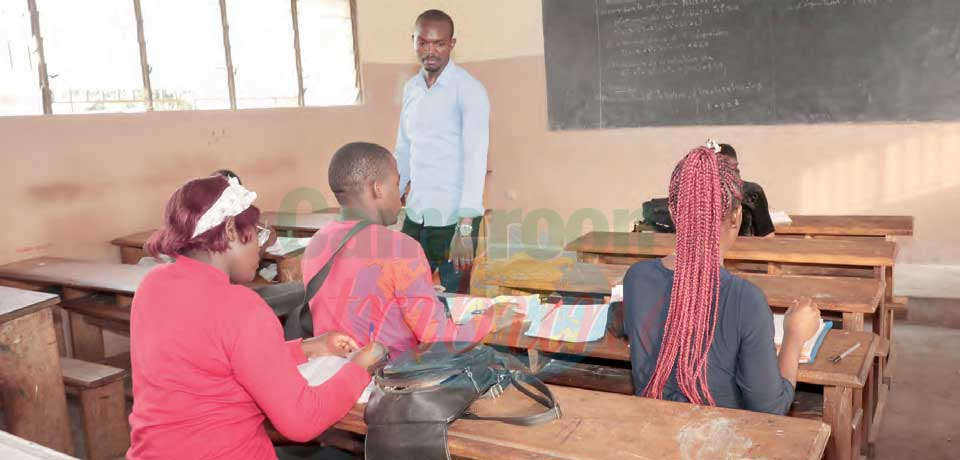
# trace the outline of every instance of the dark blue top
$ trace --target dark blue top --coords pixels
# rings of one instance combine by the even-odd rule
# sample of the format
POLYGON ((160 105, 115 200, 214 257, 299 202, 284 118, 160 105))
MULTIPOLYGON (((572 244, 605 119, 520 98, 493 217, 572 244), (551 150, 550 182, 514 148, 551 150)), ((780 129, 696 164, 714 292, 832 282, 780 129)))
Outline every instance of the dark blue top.
MULTIPOLYGON (((707 377, 711 394, 718 406, 784 415, 794 399, 794 386, 780 375, 774 341, 774 328, 773 317, 763 292, 753 284, 722 269, 718 314, 713 343, 709 353, 707 377)), ((641 395, 654 371, 660 349, 671 296, 674 272, 666 268, 659 259, 635 263, 624 276, 624 331, 629 339, 635 394, 641 395)), ((677 386, 675 368, 664 389, 663 399, 684 402, 689 402, 677 386)))

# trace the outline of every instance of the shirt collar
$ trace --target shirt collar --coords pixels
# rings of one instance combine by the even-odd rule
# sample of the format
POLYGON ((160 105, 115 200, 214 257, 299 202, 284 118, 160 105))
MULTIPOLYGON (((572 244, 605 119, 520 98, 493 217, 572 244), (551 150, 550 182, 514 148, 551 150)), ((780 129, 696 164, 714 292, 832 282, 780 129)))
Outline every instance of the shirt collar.
MULTIPOLYGON (((434 87, 443 86, 451 80, 456 69, 458 67, 451 58, 443 69, 434 86, 434 87)), ((422 88, 427 89, 426 78, 426 73, 422 68, 419 74, 418 83, 422 88)))
POLYGON ((175 259, 175 266, 190 276, 192 276, 215 282, 229 284, 230 280, 227 274, 208 264, 179 254, 175 259))

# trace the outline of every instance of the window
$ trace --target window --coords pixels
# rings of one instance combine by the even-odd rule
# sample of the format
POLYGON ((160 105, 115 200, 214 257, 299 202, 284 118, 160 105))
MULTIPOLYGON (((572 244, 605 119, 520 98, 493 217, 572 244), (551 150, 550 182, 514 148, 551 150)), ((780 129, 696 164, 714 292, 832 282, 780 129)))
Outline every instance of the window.
POLYGON ((292 107, 298 106, 299 90, 298 86, 291 3, 287 1, 227 0, 226 5, 229 29, 230 44, 235 78, 237 108, 292 107))
POLYGON ((132 0, 36 0, 39 13, 41 33, 52 101, 52 113, 125 112, 142 111, 146 108, 135 17, 132 0))
POLYGON ((230 109, 230 103, 219 0, 140 0, 147 58, 149 62, 149 73, 154 110, 230 109))
POLYGON ((0 0, 0 115, 120 112, 345 105, 359 102, 360 94, 353 17, 353 0, 0 0))
POLYGON ((359 94, 350 0, 297 0, 299 39, 301 54, 305 106, 347 105, 357 103, 359 94))
POLYGON ((39 58, 31 29, 31 17, 26 0, 0 0, 0 83, 0 115, 26 115, 43 113, 42 98, 38 70, 39 58))

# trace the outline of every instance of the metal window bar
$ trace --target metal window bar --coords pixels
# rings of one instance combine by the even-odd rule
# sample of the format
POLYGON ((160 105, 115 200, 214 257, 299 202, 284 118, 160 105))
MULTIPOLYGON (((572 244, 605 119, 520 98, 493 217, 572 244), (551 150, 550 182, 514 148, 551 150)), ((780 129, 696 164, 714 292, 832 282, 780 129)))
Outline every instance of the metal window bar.
POLYGON ((27 0, 29 10, 31 17, 31 29, 37 48, 37 52, 39 60, 38 67, 38 76, 42 97, 43 114, 47 115, 52 114, 52 94, 50 88, 42 37, 39 20, 39 12, 37 7, 36 0, 27 0))
POLYGON ((226 0, 219 0, 223 34, 223 38, 228 84, 230 103, 230 108, 236 110, 237 106, 234 72, 230 42, 229 37, 229 27, 226 8, 226 0))
POLYGON ((145 96, 144 100, 145 104, 145 111, 154 111, 152 87, 150 77, 150 67, 148 63, 142 13, 140 0, 133 0, 135 16, 136 17, 137 31, 140 55, 141 70, 145 96))

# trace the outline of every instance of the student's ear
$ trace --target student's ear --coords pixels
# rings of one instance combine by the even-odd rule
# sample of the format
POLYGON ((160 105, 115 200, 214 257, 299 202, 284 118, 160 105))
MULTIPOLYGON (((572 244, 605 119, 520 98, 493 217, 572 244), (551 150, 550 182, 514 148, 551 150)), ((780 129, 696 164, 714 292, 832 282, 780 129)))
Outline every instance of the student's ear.
POLYGON ((225 229, 228 241, 233 242, 238 241, 239 237, 238 232, 236 227, 235 218, 231 217, 225 221, 225 229))
POLYGON ((456 38, 452 38, 450 44, 450 48, 452 51, 455 47, 457 42, 457 39, 456 38))
POLYGON ((742 218, 743 210, 742 206, 738 206, 733 212, 731 217, 731 227, 739 231, 742 223, 742 218))
POLYGON ((384 190, 385 184, 378 180, 374 180, 371 185, 371 192, 375 200, 382 198, 384 196, 385 188, 384 190))

